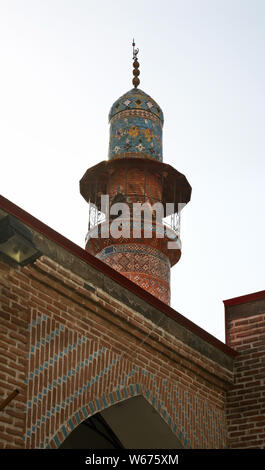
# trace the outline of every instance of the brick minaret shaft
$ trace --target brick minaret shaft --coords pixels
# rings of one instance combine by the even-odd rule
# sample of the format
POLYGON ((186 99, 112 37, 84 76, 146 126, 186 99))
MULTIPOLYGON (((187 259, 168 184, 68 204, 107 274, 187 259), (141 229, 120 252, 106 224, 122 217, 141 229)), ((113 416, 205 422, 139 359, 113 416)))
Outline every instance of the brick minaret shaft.
POLYGON ((139 63, 137 59, 138 50, 135 50, 133 43, 134 88, 120 97, 112 106, 109 114, 110 130, 110 140, 108 161, 104 161, 87 170, 80 182, 80 192, 89 204, 89 229, 86 240, 86 250, 94 255, 164 302, 170 305, 170 267, 177 263, 181 255, 179 235, 174 222, 177 220, 179 203, 185 204, 190 200, 191 188, 185 177, 171 166, 162 162, 162 140, 163 114, 161 109, 151 97, 141 90, 137 88, 139 84, 139 63), (134 203, 146 203, 152 206, 157 202, 161 202, 166 209, 166 203, 173 203, 171 212, 163 215, 170 215, 172 223, 165 233, 166 227, 162 220, 158 221, 152 214, 152 237, 144 238, 143 220, 139 219, 137 223, 141 225, 139 238, 134 237, 132 226, 132 218, 122 212, 112 216, 102 222, 102 214, 97 211, 101 209, 101 195, 109 195, 110 208, 114 203, 121 202, 126 203, 132 216, 134 203), (129 236, 113 237, 111 233, 106 238, 106 224, 109 228, 115 217, 122 228, 129 224, 130 230, 129 236), (160 234, 162 238, 157 238, 157 230, 160 234), (172 250, 172 242, 176 243, 172 250))

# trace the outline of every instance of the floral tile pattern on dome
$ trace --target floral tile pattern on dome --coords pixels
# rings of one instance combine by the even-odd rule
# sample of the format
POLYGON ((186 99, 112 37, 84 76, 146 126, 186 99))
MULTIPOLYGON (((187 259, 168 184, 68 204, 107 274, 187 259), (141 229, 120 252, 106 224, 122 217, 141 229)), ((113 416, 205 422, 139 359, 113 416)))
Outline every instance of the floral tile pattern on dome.
POLYGON ((152 120, 136 116, 129 116, 125 118, 118 119, 111 123, 110 130, 109 159, 114 158, 121 154, 125 157, 127 153, 133 152, 142 153, 152 158, 162 162, 162 131, 161 126, 152 120))

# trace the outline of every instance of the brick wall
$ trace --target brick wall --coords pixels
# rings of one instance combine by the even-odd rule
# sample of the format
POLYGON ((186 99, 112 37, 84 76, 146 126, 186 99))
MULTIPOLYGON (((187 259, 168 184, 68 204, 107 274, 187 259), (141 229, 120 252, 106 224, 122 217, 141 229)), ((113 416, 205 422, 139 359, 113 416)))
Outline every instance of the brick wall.
POLYGON ((7 265, 0 262, 0 401, 8 397, 16 388, 20 392, 4 410, 0 411, 0 447, 19 448, 24 447, 24 440, 23 442, 25 419, 25 386, 27 363, 26 355, 28 351, 27 327, 29 323, 29 309, 27 303, 28 294, 22 290, 25 288, 25 277, 20 278, 20 274, 18 271, 11 285, 9 282, 9 277, 13 271, 7 265))
MULTIPOLYGON (((189 333, 168 317, 163 328, 164 317, 162 313, 158 321, 143 315, 133 306, 129 307, 122 301, 118 301, 106 291, 114 284, 106 279, 104 289, 96 287, 96 274, 91 274, 92 282, 88 280, 91 268, 52 244, 51 251, 55 258, 60 256, 64 263, 58 262, 45 255, 32 265, 22 268, 9 268, 1 263, 1 381, 0 400, 4 399, 14 388, 18 388, 19 394, 0 414, 0 447, 34 448, 57 447, 82 420, 103 409, 131 396, 142 395, 153 406, 186 448, 224 448, 226 444, 225 398, 232 379, 231 358, 221 351, 193 335, 189 346, 189 333), (68 262, 72 269, 64 267, 68 262), (77 275, 74 271, 87 274, 77 275)), ((48 243, 40 236, 43 250, 48 243)), ((149 317, 152 310, 151 306, 146 305, 149 317)), ((121 289, 120 298, 124 296, 121 289)))
POLYGON ((226 306, 226 324, 227 344, 234 348, 239 354, 235 361, 234 387, 228 392, 227 401, 228 439, 228 445, 232 448, 265 448, 265 291, 262 298, 257 299, 252 295, 243 299, 239 298, 237 302, 225 302, 226 306))

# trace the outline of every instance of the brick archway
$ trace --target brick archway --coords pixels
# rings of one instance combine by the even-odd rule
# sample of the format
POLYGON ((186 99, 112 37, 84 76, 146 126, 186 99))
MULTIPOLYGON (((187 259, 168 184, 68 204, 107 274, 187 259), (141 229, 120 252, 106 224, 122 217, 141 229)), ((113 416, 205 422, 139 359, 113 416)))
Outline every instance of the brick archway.
POLYGON ((26 398, 24 444, 26 448, 58 448, 67 435, 83 420, 101 410, 130 397, 141 395, 153 406, 179 440, 184 448, 225 448, 225 423, 224 410, 213 402, 210 397, 203 397, 197 389, 189 383, 186 386, 178 380, 178 370, 169 373, 164 366, 160 366, 159 357, 156 369, 152 365, 149 352, 143 342, 137 349, 120 342, 118 349, 105 334, 104 341, 96 337, 96 329, 91 336, 80 329, 73 329, 67 325, 32 308, 28 339, 28 369, 25 394, 26 398))
POLYGON ((134 383, 114 391, 110 392, 102 397, 94 399, 74 413, 61 427, 52 438, 46 449, 58 449, 62 443, 77 426, 84 420, 94 415, 94 414, 102 411, 109 407, 126 400, 140 395, 144 397, 148 402, 158 413, 165 422, 180 441, 183 447, 192 448, 188 444, 189 441, 185 438, 184 433, 180 431, 180 428, 169 413, 163 402, 157 399, 152 390, 148 389, 144 384, 134 383))
POLYGON ((26 448, 58 448, 63 441, 80 422, 98 412, 130 397, 141 395, 152 405, 178 438, 184 447, 190 447, 190 437, 184 427, 184 420, 179 418, 181 412, 176 413, 174 386, 146 366, 142 367, 134 358, 130 358, 122 352, 113 351, 112 347, 69 328, 64 324, 53 319, 37 310, 32 309, 28 340, 28 362, 29 366, 25 392, 27 396, 26 421, 24 440, 26 448))

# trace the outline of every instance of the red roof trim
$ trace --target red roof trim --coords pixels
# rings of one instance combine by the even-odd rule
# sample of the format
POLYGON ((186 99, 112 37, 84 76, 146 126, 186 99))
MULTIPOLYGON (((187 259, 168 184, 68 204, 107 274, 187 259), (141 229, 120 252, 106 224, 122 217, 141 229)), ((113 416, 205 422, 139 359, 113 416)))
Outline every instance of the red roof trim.
POLYGON ((241 296, 226 300, 223 301, 225 307, 251 302, 265 298, 265 290, 254 293, 253 293, 246 295, 241 296))
POLYGON ((203 339, 228 355, 235 357, 237 352, 185 317, 177 312, 167 305, 110 267, 106 264, 54 230, 25 211, 4 197, 0 195, 0 207, 27 225, 45 236, 57 244, 81 259, 109 277, 113 280, 133 293, 174 320, 182 326, 188 329, 203 339))

